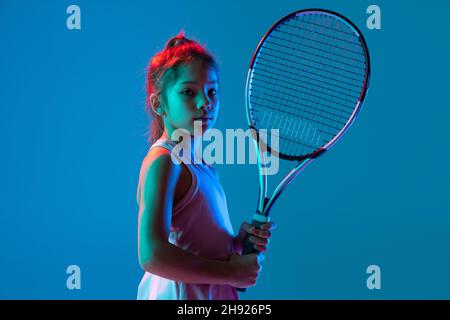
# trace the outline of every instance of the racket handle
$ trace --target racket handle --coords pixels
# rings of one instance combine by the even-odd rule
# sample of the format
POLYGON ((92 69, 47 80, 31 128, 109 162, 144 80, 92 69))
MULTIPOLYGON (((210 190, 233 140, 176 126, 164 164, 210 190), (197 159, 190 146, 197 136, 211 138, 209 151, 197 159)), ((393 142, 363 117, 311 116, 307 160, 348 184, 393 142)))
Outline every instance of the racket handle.
MULTIPOLYGON (((249 240, 250 234, 248 233, 246 233, 245 239, 243 245, 243 250, 242 255, 250 254, 254 253, 258 253, 258 249, 257 251, 254 247, 254 244, 249 240)), ((264 223, 256 220, 252 220, 252 226, 253 226, 259 229, 264 223)), ((236 288, 237 291, 242 292, 246 292, 247 289, 245 288, 236 288)))

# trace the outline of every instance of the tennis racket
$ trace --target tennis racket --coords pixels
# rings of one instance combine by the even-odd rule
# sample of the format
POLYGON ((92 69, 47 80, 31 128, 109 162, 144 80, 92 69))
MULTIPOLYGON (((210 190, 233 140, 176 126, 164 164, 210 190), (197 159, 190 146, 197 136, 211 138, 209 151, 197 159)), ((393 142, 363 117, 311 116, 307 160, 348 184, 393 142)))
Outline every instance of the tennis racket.
MULTIPOLYGON (((356 118, 361 108, 368 89, 370 74, 370 65, 369 54, 366 43, 359 29, 345 17, 332 11, 320 9, 309 9, 295 12, 284 17, 274 24, 263 37, 254 53, 249 67, 246 85, 246 101, 247 116, 258 158, 259 180, 259 196, 256 214, 253 216, 252 225, 258 228, 269 221, 272 206, 289 183, 304 169, 326 151, 330 149, 347 131, 356 118), (270 197, 267 193, 267 174, 266 161, 268 153, 296 164, 276 187, 270 197), (274 146, 274 137, 278 142, 274 146)), ((243 254, 256 253, 257 251, 246 235, 244 243, 243 254)))

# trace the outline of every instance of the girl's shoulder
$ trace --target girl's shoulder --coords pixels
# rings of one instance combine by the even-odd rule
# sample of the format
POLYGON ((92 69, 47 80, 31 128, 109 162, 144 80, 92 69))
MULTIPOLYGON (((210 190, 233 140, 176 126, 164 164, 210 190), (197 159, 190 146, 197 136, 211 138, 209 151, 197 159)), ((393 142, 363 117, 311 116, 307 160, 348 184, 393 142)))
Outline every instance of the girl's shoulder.
POLYGON ((162 147, 153 147, 146 155, 142 162, 139 175, 137 198, 138 204, 141 195, 141 191, 146 190, 152 190, 156 186, 160 186, 160 187, 172 185, 174 181, 177 182, 181 172, 181 166, 172 161, 170 151, 162 147))
POLYGON ((171 151, 161 146, 155 146, 150 149, 144 158, 142 162, 141 169, 141 174, 149 171, 150 167, 157 167, 157 172, 163 172, 160 170, 167 169, 172 169, 178 165, 172 160, 171 151))

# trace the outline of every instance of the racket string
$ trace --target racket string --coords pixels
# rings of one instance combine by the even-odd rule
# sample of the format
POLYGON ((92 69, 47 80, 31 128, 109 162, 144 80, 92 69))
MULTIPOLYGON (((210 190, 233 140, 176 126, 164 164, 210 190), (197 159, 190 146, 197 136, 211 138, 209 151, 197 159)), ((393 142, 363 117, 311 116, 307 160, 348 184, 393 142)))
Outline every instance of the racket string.
MULTIPOLYGON (((344 97, 337 96, 326 92, 314 89, 314 87, 318 87, 317 85, 313 85, 312 84, 312 88, 301 85, 296 84, 292 82, 283 79, 294 80, 304 84, 311 85, 311 84, 307 82, 300 79, 295 79, 280 75, 281 74, 271 73, 277 75, 283 78, 280 79, 270 76, 260 74, 255 72, 256 75, 260 75, 265 78, 274 79, 283 83, 284 84, 295 86, 321 94, 327 95, 331 98, 335 98, 347 102, 351 104, 349 107, 349 105, 341 104, 343 106, 348 108, 352 110, 353 109, 354 101, 359 97, 355 96, 351 96, 343 94, 344 97), (353 98, 353 100, 346 99, 348 98, 353 98)), ((291 90, 304 93, 303 91, 296 89, 291 90)), ((292 89, 284 85, 283 88, 288 89, 292 89)), ((323 89, 330 91, 334 91, 327 88, 323 89)), ((314 95, 313 96, 323 99, 322 97, 314 95)), ((263 68, 261 71, 265 71, 263 68)), ((340 93, 342 92, 337 92, 340 93)))
MULTIPOLYGON (((308 67, 312 69, 314 69, 320 72, 326 72, 333 75, 334 76, 341 77, 350 80, 356 81, 360 81, 360 79, 356 79, 352 77, 328 70, 315 66, 304 63, 294 60, 289 59, 285 59, 285 61, 290 63, 297 64, 308 67)), ((263 57, 262 55, 259 59, 262 59, 270 62, 274 62, 268 58, 264 58, 264 56, 267 56, 271 57, 275 60, 280 58, 278 56, 265 52, 263 57)), ((335 81, 340 81, 339 79, 335 79, 335 81)), ((288 66, 286 65, 284 64, 284 66, 288 66)))
MULTIPOLYGON (((338 125, 345 125, 347 121, 343 122, 329 117, 324 116, 324 115, 312 112, 305 109, 300 109, 295 106, 291 106, 289 105, 283 104, 284 106, 292 108, 289 110, 301 111, 299 112, 303 111, 308 113, 314 116, 319 116, 323 118, 325 120, 329 120, 334 122, 338 125)), ((275 96, 267 93, 263 94, 267 96, 272 96, 273 98, 277 98, 281 100, 285 101, 288 103, 292 103, 291 101, 281 98, 275 96)), ((326 111, 319 109, 303 104, 299 104, 299 105, 319 111, 326 112, 326 111)), ((336 114, 330 114, 332 115, 346 120, 348 119, 336 114)), ((265 99, 269 102, 272 102, 277 103, 279 102, 275 100, 271 100, 269 97, 269 99, 265 99)), ((252 92, 254 92, 257 94, 261 92, 252 89, 252 92)), ((310 119, 306 119, 310 121, 314 121, 316 120, 310 119)), ((297 116, 297 114, 293 113, 291 114, 297 116)), ((321 123, 318 120, 317 123, 321 123)))
MULTIPOLYGON (((257 70, 259 71, 263 71, 272 75, 274 75, 272 76, 267 76, 258 72, 255 71, 254 74, 259 75, 263 77, 265 76, 272 79, 279 79, 274 77, 273 76, 285 77, 283 78, 294 81, 298 81, 303 83, 307 85, 309 85, 333 92, 339 94, 340 94, 348 98, 351 98, 356 99, 360 96, 355 96, 350 94, 344 93, 344 92, 325 87, 319 84, 309 82, 287 76, 283 76, 282 74, 275 72, 270 71, 265 69, 257 70)), ((295 85, 295 83, 290 81, 286 81, 286 83, 293 85, 295 85)), ((315 80, 315 79, 303 76, 303 78, 305 78, 309 80, 315 80)), ((353 100, 343 99, 353 103, 355 101, 353 100)), ((266 67, 272 69, 277 70, 276 68, 271 68, 271 65, 266 67)), ((326 92, 319 91, 321 92, 318 93, 322 93, 326 94, 326 92)), ((284 72, 290 74, 292 73, 289 72, 284 72)), ((295 75, 293 72, 292 74, 295 75)), ((284 79, 283 82, 285 82, 284 79)))
MULTIPOLYGON (((328 60, 334 62, 340 63, 340 64, 348 66, 353 67, 360 70, 365 71, 365 70, 364 66, 355 66, 354 64, 345 62, 318 54, 311 52, 310 52, 297 48, 298 51, 304 53, 317 57, 328 60)), ((278 46, 289 49, 292 49, 292 47, 286 45, 278 44, 278 46)), ((274 44, 274 43, 268 40, 267 39, 266 44, 274 44)), ((275 36, 271 36, 271 38, 275 38, 275 36)), ((310 46, 304 45, 311 48, 313 48, 310 46)), ((357 61, 362 64, 363 64, 362 60, 361 62, 357 61)), ((290 54, 286 52, 285 52, 283 53, 290 54)), ((278 38, 279 39, 283 40, 284 39, 278 38)), ((340 57, 344 57, 346 56, 342 56, 340 57)), ((343 71, 348 71, 346 70, 345 70, 343 71)))

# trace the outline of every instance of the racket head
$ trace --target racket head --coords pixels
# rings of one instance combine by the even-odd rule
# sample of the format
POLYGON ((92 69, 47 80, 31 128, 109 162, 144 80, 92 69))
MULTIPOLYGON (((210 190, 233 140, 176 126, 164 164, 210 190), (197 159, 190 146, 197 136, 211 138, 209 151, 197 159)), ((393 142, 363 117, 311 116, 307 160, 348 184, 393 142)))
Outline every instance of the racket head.
POLYGON ((353 123, 360 111, 368 89, 370 77, 370 58, 365 39, 355 24, 345 17, 333 11, 321 9, 305 9, 289 14, 278 21, 268 30, 259 43, 252 57, 247 76, 245 100, 249 127, 255 130, 254 139, 269 152, 285 160, 300 161, 317 156, 334 145, 353 123), (279 129, 279 146, 273 148, 268 138, 261 140, 260 129, 267 129, 270 136, 270 129, 279 129), (313 127, 313 132, 308 136, 313 127))

